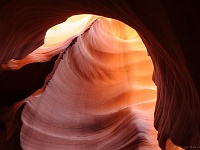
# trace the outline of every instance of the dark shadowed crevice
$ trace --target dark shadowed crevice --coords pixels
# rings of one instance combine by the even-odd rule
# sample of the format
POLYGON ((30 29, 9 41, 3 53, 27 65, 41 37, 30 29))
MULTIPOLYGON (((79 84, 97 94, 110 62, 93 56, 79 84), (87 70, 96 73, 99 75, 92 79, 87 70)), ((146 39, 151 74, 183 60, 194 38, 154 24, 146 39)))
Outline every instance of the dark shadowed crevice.
POLYGON ((35 63, 29 64, 20 69, 15 71, 11 70, 4 71, 0 73, 0 97, 1 101, 0 102, 0 106, 10 106, 14 104, 14 103, 22 100, 34 93, 37 90, 43 86, 47 75, 53 70, 54 64, 58 57, 58 55, 55 55, 50 61, 41 63, 35 63))

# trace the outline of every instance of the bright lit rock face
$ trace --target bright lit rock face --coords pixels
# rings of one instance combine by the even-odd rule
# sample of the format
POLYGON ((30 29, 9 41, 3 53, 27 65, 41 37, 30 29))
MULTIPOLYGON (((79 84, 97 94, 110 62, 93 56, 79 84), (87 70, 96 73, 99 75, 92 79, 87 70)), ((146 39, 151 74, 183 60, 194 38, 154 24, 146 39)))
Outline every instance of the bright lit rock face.
MULTIPOLYGON (((80 0, 59 0, 55 1, 47 0, 40 2, 23 0, 19 1, 0 1, 0 61, 1 65, 0 72, 0 149, 33 149, 44 148, 64 149, 68 148, 79 149, 83 144, 85 149, 113 149, 113 145, 120 149, 138 149, 139 144, 142 150, 149 146, 153 149, 159 148, 155 139, 156 133, 159 146, 163 149, 172 149, 171 141, 178 146, 189 149, 200 149, 200 111, 199 96, 200 92, 199 67, 200 62, 199 53, 199 38, 200 25, 199 21, 200 9, 197 1, 187 2, 154 1, 154 3, 145 0, 135 1, 125 0, 121 1, 107 0, 96 1, 80 0), (157 86, 156 106, 153 101, 149 101, 152 91, 155 99, 155 88, 150 88, 154 84, 145 81, 150 75, 146 78, 139 66, 148 67, 143 59, 138 63, 135 59, 135 51, 140 56, 141 48, 130 52, 132 47, 124 41, 118 46, 109 42, 121 41, 110 36, 99 35, 106 32, 117 33, 111 29, 102 28, 92 34, 94 27, 105 27, 94 21, 95 17, 88 18, 88 21, 76 30, 65 31, 57 37, 63 37, 65 41, 46 39, 44 46, 39 48, 43 43, 46 32, 49 28, 64 21, 70 16, 84 13, 99 15, 120 20, 132 27, 138 32, 145 45, 151 58, 154 66, 153 79, 157 86), (98 39, 95 44, 87 40, 92 37, 98 39), (112 53, 106 47, 103 51, 102 45, 112 47, 112 53), (73 80, 66 79, 63 73, 73 78, 73 80), (56 138, 57 144, 48 144, 56 138), (46 133, 47 140, 40 143, 46 133), (153 122, 158 133, 155 132, 152 126, 153 122), (117 89, 113 89, 109 85, 115 85, 117 89), (71 85, 64 86, 65 81, 71 85), (147 90, 141 94, 139 90, 147 90), (105 88, 103 92, 99 86, 105 88), (102 138, 104 134, 108 139, 102 138), (110 69, 114 72, 106 72, 110 69), (80 103, 73 99, 79 99, 80 103), (63 90, 68 92, 59 93, 63 90), (126 100, 119 101, 125 97, 126 100), (143 104, 148 101, 148 105, 143 104), (137 68, 141 71, 136 72, 137 68), (80 116, 79 120, 76 116, 80 116)), ((123 30, 119 29, 120 33, 127 33, 123 30)), ((117 37, 126 38, 121 35, 116 34, 117 37)), ((77 22, 72 18, 71 22, 77 22)))
POLYGON ((156 133, 153 127, 153 112, 155 104, 156 91, 156 87, 151 79, 153 67, 151 60, 147 53, 146 49, 138 35, 133 29, 117 21, 100 17, 92 23, 91 27, 73 40, 74 42, 66 48, 55 72, 48 84, 44 92, 39 95, 26 99, 26 105, 22 113, 22 119, 23 125, 21 131, 21 145, 23 149, 78 149, 97 149, 101 150, 108 149, 158 149, 158 145, 156 141, 156 133))

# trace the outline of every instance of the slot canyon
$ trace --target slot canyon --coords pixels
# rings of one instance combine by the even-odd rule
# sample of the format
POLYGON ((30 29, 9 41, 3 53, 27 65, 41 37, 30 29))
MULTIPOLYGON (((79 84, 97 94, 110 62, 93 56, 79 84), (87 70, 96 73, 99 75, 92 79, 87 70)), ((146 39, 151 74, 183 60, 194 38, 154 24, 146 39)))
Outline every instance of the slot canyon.
POLYGON ((47 0, 40 1, 31 0, 0 0, 0 150, 137 150, 180 150, 184 149, 191 150, 200 149, 200 73, 199 69, 200 59, 200 5, 198 0, 186 1, 172 1, 156 0, 152 1, 142 0, 47 0))

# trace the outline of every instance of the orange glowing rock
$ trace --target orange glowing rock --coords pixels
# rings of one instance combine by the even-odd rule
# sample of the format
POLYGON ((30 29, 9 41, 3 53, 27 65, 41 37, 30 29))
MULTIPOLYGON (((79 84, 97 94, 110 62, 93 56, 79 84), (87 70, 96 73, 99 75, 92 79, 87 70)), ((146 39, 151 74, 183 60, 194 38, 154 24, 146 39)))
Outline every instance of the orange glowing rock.
POLYGON ((82 17, 81 24, 75 22, 76 18, 72 16, 73 22, 70 28, 67 20, 64 24, 52 28, 47 32, 46 39, 44 46, 36 50, 38 54, 42 51, 55 54, 61 53, 62 57, 52 77, 44 90, 26 99, 26 105, 22 115, 21 145, 23 149, 86 149, 97 149, 101 150, 106 149, 119 149, 123 148, 140 149, 159 149, 156 138, 156 132, 153 126, 153 115, 156 99, 156 88, 152 80, 152 75, 153 65, 151 59, 147 54, 146 48, 136 31, 123 23, 113 19, 90 15, 82 17), (79 33, 66 35, 59 31, 66 27, 72 30, 73 27, 80 29, 79 33), (55 32, 55 38, 50 34, 55 32), (87 21, 92 19, 94 21, 87 21), (77 23, 76 27, 73 25, 77 23))

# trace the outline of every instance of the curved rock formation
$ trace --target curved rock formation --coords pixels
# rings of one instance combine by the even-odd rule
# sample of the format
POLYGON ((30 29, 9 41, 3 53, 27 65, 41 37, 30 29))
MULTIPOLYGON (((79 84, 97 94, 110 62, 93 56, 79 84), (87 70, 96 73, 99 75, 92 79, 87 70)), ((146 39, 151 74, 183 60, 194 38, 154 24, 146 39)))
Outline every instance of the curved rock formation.
POLYGON ((156 133, 153 128, 153 115, 151 111, 155 104, 155 87, 151 79, 152 63, 141 40, 135 31, 119 22, 111 19, 106 19, 101 17, 93 23, 90 28, 82 34, 75 38, 73 43, 66 49, 58 66, 52 78, 49 82, 44 92, 37 96, 26 98, 27 102, 22 114, 21 145, 23 149, 87 149, 97 149, 101 150, 106 149, 154 149, 158 148, 155 135, 156 133), (146 107, 146 111, 142 113, 142 107, 146 107))
MULTIPOLYGON (((0 57, 1 67, 1 85, 7 85, 7 87, 2 86, 1 95, 1 107, 0 119, 1 129, 0 133, 4 138, 6 133, 10 133, 11 126, 9 122, 12 120, 13 115, 16 112, 14 103, 32 94, 36 95, 41 92, 43 84, 48 82, 47 74, 54 72, 59 60, 51 59, 54 54, 59 54, 60 52, 54 52, 47 58, 45 58, 46 63, 39 63, 34 65, 48 66, 47 72, 41 68, 37 68, 36 75, 33 79, 24 84, 22 74, 24 67, 18 71, 19 78, 13 75, 13 71, 4 70, 9 69, 9 65, 15 63, 16 59, 25 60, 22 64, 26 64, 26 56, 43 44, 45 33, 51 27, 66 20, 70 16, 83 13, 99 15, 117 19, 127 24, 136 29, 143 41, 154 64, 154 74, 153 78, 157 86, 157 97, 154 122, 155 127, 158 131, 158 138, 159 146, 163 149, 165 148, 167 139, 171 139, 172 142, 181 147, 189 149, 195 149, 199 148, 200 142, 200 109, 199 98, 200 84, 198 67, 199 61, 198 49, 200 25, 198 21, 200 15, 198 2, 195 0, 191 2, 182 1, 181 3, 177 1, 154 1, 154 2, 142 0, 136 0, 132 1, 128 0, 121 1, 109 0, 94 1, 82 0, 65 1, 61 0, 54 1, 50 0, 46 0, 41 2, 21 0, 20 2, 13 0, 0 2, 0 45, 1 53, 0 57), (24 86, 17 89, 16 80, 18 79, 24 86), (29 83, 34 83, 31 88, 29 83), (22 92, 28 87, 28 91, 22 92)), ((7 135, 7 141, 12 141, 12 136, 7 135)), ((87 76, 84 74, 79 74, 85 81, 87 76)), ((20 66, 11 66, 11 68, 20 68, 20 66)), ((75 63, 72 69, 76 69, 75 63)), ((94 75, 100 75, 97 71, 94 75)), ((26 107, 31 106, 28 102, 26 107)))

